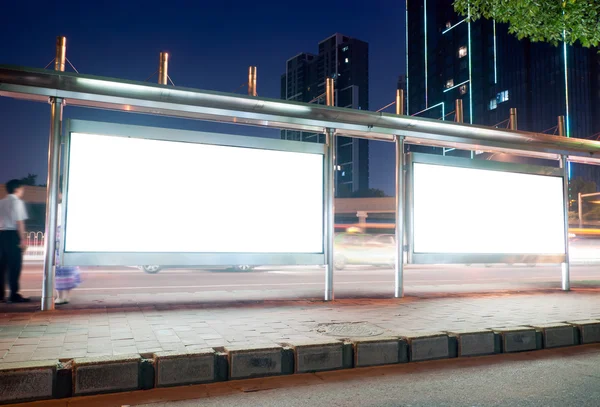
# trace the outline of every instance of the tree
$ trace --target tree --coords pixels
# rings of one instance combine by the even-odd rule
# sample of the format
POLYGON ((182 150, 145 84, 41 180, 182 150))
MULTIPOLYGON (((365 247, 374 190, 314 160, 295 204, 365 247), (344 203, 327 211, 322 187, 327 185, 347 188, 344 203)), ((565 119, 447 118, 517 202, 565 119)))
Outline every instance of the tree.
POLYGON ((578 193, 585 194, 593 193, 597 191, 597 186, 595 182, 591 181, 587 181, 581 177, 576 177, 569 182, 569 197, 574 204, 570 206, 575 210, 578 210, 578 193))
POLYGON ((546 42, 556 45, 564 41, 571 45, 578 42, 585 47, 596 47, 600 42, 600 1, 596 0, 588 1, 576 0, 454 0, 455 11, 473 21, 483 18, 490 19, 509 25, 508 32, 514 34, 520 39, 526 38, 533 42, 546 42))
POLYGON ((28 173, 27 177, 21 178, 20 180, 24 185, 31 186, 36 186, 36 184, 37 174, 34 174, 28 173))
POLYGON ((386 196, 384 191, 380 189, 372 188, 365 190, 359 190, 353 193, 351 197, 358 198, 375 198, 384 197, 386 196))
POLYGON ((385 197, 386 195, 384 191, 379 189, 373 188, 357 190, 358 191, 352 191, 351 187, 346 184, 341 184, 336 191, 336 196, 339 198, 374 198, 385 197))

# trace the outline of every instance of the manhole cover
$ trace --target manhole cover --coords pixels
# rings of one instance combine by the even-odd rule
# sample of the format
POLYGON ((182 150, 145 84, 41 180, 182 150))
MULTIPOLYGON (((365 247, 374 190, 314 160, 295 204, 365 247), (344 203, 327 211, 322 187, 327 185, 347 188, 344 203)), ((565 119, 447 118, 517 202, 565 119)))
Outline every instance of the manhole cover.
POLYGON ((383 334, 384 330, 377 326, 366 322, 358 322, 356 323, 337 323, 321 324, 317 329, 318 332, 331 336, 342 337, 364 337, 377 336, 383 334))

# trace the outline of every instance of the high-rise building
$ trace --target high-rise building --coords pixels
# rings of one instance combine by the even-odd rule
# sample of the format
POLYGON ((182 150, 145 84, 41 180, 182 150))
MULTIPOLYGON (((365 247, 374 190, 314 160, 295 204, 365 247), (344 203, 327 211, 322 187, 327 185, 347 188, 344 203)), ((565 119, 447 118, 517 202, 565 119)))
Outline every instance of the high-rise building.
MULTIPOLYGON (((318 55, 302 53, 289 59, 286 64, 286 71, 281 78, 281 99, 319 104, 325 104, 325 86, 326 78, 335 78, 335 105, 341 107, 368 110, 369 91, 368 52, 368 43, 338 33, 318 43, 318 55)), ((368 189, 369 175, 369 161, 368 140, 339 136, 337 140, 336 162, 337 166, 336 183, 336 195, 341 197, 348 196, 368 189)), ((324 135, 290 130, 283 130, 281 134, 282 139, 323 143, 325 139, 324 135)))
POLYGON ((517 108, 518 130, 555 133, 559 116, 565 116, 567 135, 571 137, 596 138, 600 132, 600 117, 597 113, 600 102, 600 57, 597 50, 562 44, 558 46, 521 40, 508 33, 507 25, 488 20, 479 20, 472 23, 454 12, 452 0, 407 0, 406 18, 407 42, 407 104, 409 113, 438 120, 454 110, 455 99, 463 99, 464 122, 489 126, 507 127, 511 108, 517 108))
POLYGON ((403 90, 404 92, 404 112, 402 112, 402 114, 406 114, 406 104, 408 96, 407 93, 407 86, 406 78, 407 80, 406 74, 404 74, 399 76, 397 85, 397 89, 399 90, 403 90))

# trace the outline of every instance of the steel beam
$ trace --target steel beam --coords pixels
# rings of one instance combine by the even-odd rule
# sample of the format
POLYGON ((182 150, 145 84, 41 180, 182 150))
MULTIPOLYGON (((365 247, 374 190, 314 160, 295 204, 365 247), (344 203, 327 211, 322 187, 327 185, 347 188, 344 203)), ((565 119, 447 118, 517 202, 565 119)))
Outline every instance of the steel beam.
MULTIPOLYGON (((67 104, 85 107, 98 108, 244 124, 324 132, 326 128, 335 128, 337 133, 357 137, 393 141, 396 134, 408 136, 416 142, 427 145, 443 141, 447 146, 456 145, 463 149, 492 150, 500 149, 529 152, 555 159, 557 155, 567 155, 570 160, 585 159, 586 163, 600 164, 600 142, 596 141, 517 131, 512 131, 405 116, 310 104, 176 87, 165 88, 159 85, 64 72, 56 72, 38 69, 0 66, 0 95, 26 97, 37 100, 41 97, 60 97, 65 99, 67 104)), ((406 143, 412 142, 407 136, 406 143)))

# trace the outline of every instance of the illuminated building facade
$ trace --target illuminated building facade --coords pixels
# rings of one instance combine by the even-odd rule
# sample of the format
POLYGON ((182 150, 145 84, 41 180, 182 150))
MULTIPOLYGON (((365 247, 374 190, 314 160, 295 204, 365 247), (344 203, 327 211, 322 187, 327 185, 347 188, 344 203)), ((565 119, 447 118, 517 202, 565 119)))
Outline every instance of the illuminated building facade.
MULTIPOLYGON (((407 89, 409 114, 438 119, 453 111, 455 99, 463 99, 464 122, 489 126, 507 127, 510 108, 517 108, 519 130, 553 133, 559 116, 565 115, 567 136, 596 139, 600 132, 600 117, 597 113, 600 102, 600 57, 596 49, 587 49, 579 46, 553 45, 519 40, 507 31, 507 26, 488 20, 481 20, 471 23, 455 13, 450 0, 407 0, 406 16, 407 46, 407 89)), ((447 115, 446 120, 454 120, 454 115, 447 115)))

